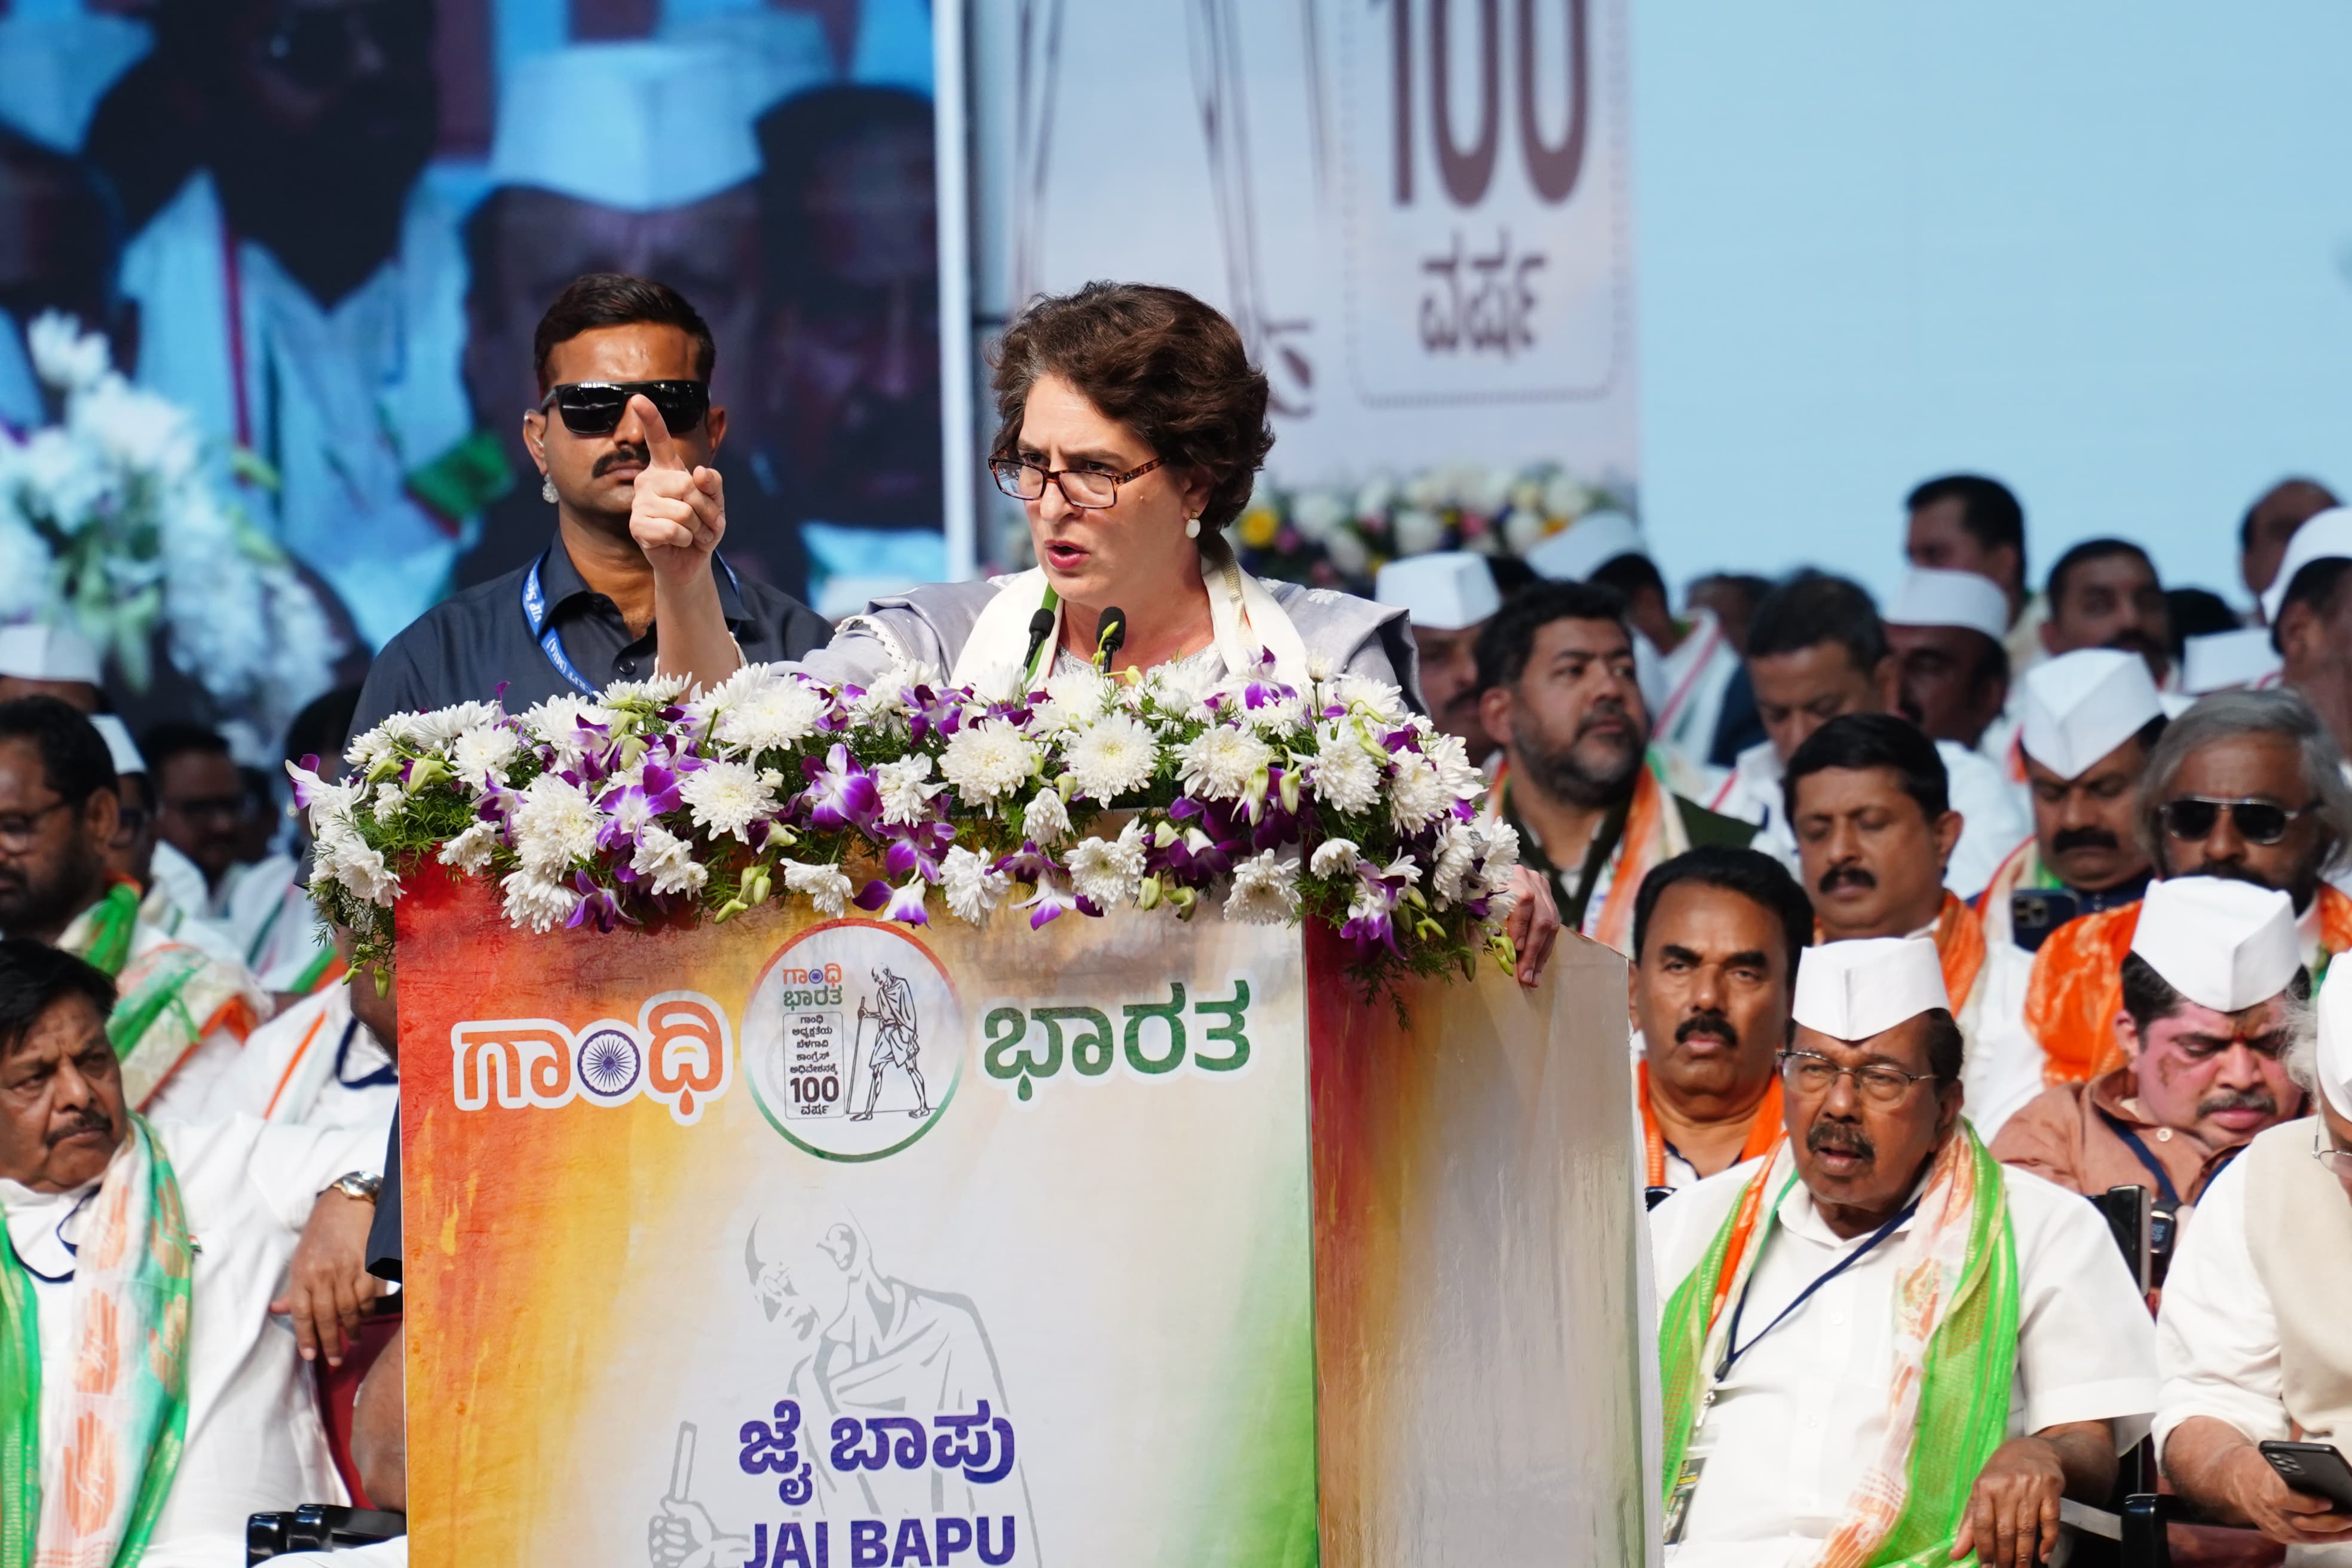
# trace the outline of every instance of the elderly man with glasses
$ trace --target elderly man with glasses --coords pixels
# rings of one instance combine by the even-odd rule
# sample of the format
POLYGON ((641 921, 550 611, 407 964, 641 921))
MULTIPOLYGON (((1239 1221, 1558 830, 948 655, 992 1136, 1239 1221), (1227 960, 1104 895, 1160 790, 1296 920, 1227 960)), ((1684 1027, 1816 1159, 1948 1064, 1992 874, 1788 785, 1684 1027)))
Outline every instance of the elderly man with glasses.
POLYGON ((1963 1113, 1962 1044, 1933 942, 1898 936, 1832 942, 1804 950, 1796 973, 1791 1044, 1780 1056, 1786 1142, 1669 1198, 1652 1214, 1654 1257, 1665 1298, 1660 1326, 1666 1560, 1675 1568, 1764 1568, 1797 1563, 1980 1561, 2010 1567, 2040 1561, 2057 1537, 2060 1498, 2103 1501, 2155 1405, 2153 1330, 2130 1275, 2095 1208, 2041 1178, 1995 1163, 1963 1113))
MULTIPOLYGON (((2138 831, 2158 878, 2200 875, 2237 879, 2288 894, 2293 903, 2303 961, 2315 976, 2333 955, 2352 946, 2352 900, 2326 879, 2343 865, 2347 837, 2352 837, 2352 785, 2345 781, 2342 752, 2304 698, 2288 690, 2234 690, 2210 694, 2169 724, 2149 757, 2139 796, 2138 831)), ((2122 1005, 2121 965, 2131 946, 2141 907, 2137 902, 2075 919, 2053 931, 2036 952, 2027 984, 2023 1018, 2046 1054, 2052 1082, 2088 1081, 2124 1063, 2112 1025, 2122 1005)))
POLYGON ((2344 1332, 2347 1301, 2352 1300, 2352 972, 2336 971, 2322 985, 2315 1042, 2307 1035, 2289 1052, 2289 1067, 2316 1099, 2316 1113, 2263 1131, 2208 1188, 2168 1277, 2157 1332, 2160 1391, 2155 1427, 2162 1468, 2181 1498, 2210 1521, 2251 1525, 2287 1548, 2289 1568, 2352 1563, 2352 1510, 2344 1502, 2342 1450, 2352 1444, 2352 1339, 2344 1332), (2287 1443, 2275 1460, 2264 1448, 2287 1443))

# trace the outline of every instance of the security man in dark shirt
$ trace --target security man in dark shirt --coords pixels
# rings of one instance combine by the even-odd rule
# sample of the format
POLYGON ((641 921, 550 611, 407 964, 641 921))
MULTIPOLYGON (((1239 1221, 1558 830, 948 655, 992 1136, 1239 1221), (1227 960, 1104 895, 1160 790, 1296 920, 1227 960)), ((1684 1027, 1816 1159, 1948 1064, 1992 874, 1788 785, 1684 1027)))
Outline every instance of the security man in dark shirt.
MULTIPOLYGON (((352 731, 361 734, 390 715, 502 696, 509 713, 563 692, 592 694, 613 682, 674 674, 708 687, 746 663, 795 659, 830 638, 830 625, 797 600, 761 582, 740 580, 717 551, 727 522, 720 475, 708 465, 726 432, 726 411, 708 399, 716 346, 705 321, 685 299, 663 284, 615 274, 588 274, 569 285, 539 323, 533 344, 541 405, 522 414, 526 444, 546 479, 542 493, 556 508, 556 536, 532 564, 452 595, 396 636, 374 659, 362 693, 352 731)), ((396 1124, 367 1251, 372 1273, 400 1279, 399 1136, 396 1124)))

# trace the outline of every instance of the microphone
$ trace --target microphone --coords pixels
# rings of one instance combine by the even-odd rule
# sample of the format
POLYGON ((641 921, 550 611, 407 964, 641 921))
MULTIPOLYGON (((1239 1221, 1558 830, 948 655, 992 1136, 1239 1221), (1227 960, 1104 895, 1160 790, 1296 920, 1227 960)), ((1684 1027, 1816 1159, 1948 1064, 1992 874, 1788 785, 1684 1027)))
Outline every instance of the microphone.
POLYGON ((1098 621, 1097 651, 1096 661, 1097 668, 1107 672, 1112 659, 1124 643, 1128 627, 1124 611, 1117 607, 1107 607, 1101 612, 1098 621))
POLYGON ((1027 680, 1040 649, 1053 631, 1055 622, 1055 612, 1050 608, 1041 608, 1033 614, 1029 623, 1027 645, 1021 666, 1022 679, 1027 680))

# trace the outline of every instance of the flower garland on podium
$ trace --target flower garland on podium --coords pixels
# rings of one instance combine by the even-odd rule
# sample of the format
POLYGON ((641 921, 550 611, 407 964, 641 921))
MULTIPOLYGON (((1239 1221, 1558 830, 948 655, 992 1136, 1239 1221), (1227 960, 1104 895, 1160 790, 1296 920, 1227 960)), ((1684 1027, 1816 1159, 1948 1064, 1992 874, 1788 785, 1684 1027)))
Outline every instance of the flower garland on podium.
POLYGON ((289 769, 318 842, 310 890, 325 915, 355 932, 362 962, 388 956, 401 875, 428 856, 460 873, 496 879, 510 922, 535 931, 732 916, 782 895, 835 917, 851 905, 909 925, 929 923, 935 892, 956 917, 982 924, 1008 901, 1036 929, 1069 911, 1093 917, 1127 905, 1190 918, 1220 892, 1224 919, 1270 925, 1318 918, 1352 945, 1354 974, 1369 988, 1469 966, 1482 947, 1511 962, 1502 929, 1518 845, 1512 828, 1476 820, 1486 784, 1459 742, 1408 711, 1395 688, 1345 674, 1312 681, 1304 692, 1266 679, 1210 680, 1170 666, 1145 675, 1060 674, 1013 703, 927 683, 919 670, 866 688, 826 686, 786 667, 752 666, 691 700, 674 680, 616 683, 594 698, 561 695, 514 717, 489 702, 394 717, 353 741, 342 782, 321 782, 313 758, 289 769))

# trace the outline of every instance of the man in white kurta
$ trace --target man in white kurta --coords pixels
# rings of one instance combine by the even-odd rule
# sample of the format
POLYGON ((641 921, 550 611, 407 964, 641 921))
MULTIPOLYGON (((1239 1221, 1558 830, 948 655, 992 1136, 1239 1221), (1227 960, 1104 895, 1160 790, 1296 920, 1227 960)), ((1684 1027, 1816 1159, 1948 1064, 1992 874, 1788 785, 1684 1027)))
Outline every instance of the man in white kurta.
MULTIPOLYGON (((1930 1222, 1946 1173, 2000 1168, 1972 1162, 1953 1072, 1958 1049, 1933 946, 1919 940, 1879 939, 1807 949, 1800 964, 1792 1047, 1847 1071, 1822 1086, 1804 1082, 1802 1057, 1784 1058, 1790 1143, 1770 1157, 1760 1213, 1749 1235, 1750 1273, 1721 1275, 1730 1299, 1706 1337, 1705 1366, 1736 1345, 1728 1372, 1702 1377, 1682 1476, 1691 1480, 1677 1532, 1670 1521, 1666 1561, 1676 1568, 1761 1568, 1813 1562, 1826 1541, 1858 1527, 1857 1488, 1893 1454, 1901 1367, 1896 1289, 1935 1243, 1930 1222), (1853 1069, 1896 1069, 1913 1079, 1888 1105, 1871 1103, 1853 1069), (1892 1214, 1858 1231, 1851 1218, 1873 1184, 1892 1214)), ((2113 1457, 2139 1440, 2155 1403, 2152 1328, 2131 1278, 2097 1213, 2081 1198, 2021 1172, 2000 1173, 2016 1265, 2016 1342, 2004 1436, 1980 1468, 1961 1517, 1974 1521, 1984 1506, 2054 1529, 2057 1493, 2076 1496, 2113 1484, 2113 1457)), ((1652 1214, 1654 1251, 1671 1344, 1676 1289, 1696 1271, 1765 1162, 1753 1160, 1675 1194, 1652 1214)))
POLYGON ((2334 965, 2321 992, 2316 1049, 2297 1048, 2289 1063, 2317 1094, 2319 1114, 2279 1125, 2258 1135, 2207 1187, 2197 1207, 2197 1223, 2184 1230, 2167 1279, 2158 1325, 2158 1359, 2162 1380, 2155 1429, 2163 1470, 2179 1494, 2207 1520, 2252 1525, 2273 1541, 2287 1543, 2289 1568, 2352 1564, 2352 1513, 2286 1486, 2255 1447, 2261 1441, 2298 1438, 2352 1449, 2352 1341, 2343 1330, 2352 1292, 2352 970, 2334 965))
POLYGON ((204 1117, 249 1116, 270 1121, 325 1129, 373 1128, 380 1137, 389 1127, 400 1096, 397 1068, 375 1033, 353 1013, 352 985, 339 979, 294 1002, 251 1034, 231 1068, 213 1082, 203 1110, 204 1117))

